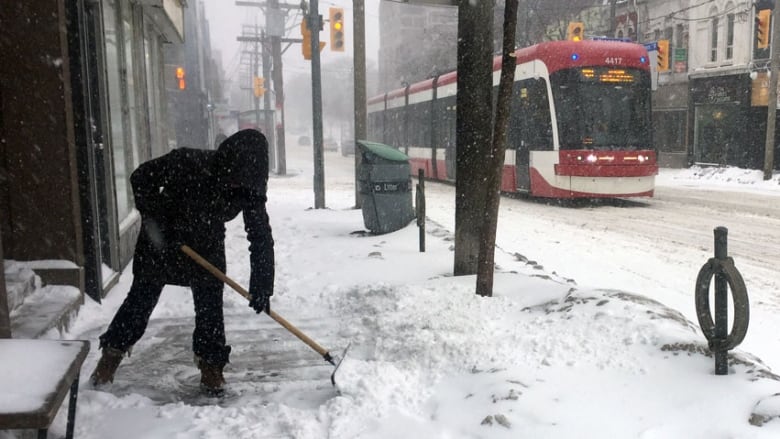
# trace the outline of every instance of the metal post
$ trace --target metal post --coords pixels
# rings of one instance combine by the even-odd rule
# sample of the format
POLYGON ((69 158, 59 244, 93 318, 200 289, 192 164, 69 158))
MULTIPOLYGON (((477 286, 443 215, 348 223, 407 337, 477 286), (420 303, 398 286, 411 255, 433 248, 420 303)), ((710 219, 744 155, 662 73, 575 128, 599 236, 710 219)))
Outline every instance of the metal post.
MULTIPOLYGON (((273 87, 275 94, 275 109, 279 118, 278 128, 274 127, 276 130, 276 152, 277 156, 276 165, 276 170, 278 175, 286 175, 286 159, 284 122, 284 102, 283 79, 281 44, 281 36, 277 35, 271 35, 270 37, 273 62, 273 87)), ((279 12, 279 0, 269 0, 269 9, 279 12)), ((283 21, 280 14, 277 13, 267 14, 268 20, 273 19, 283 21)))
MULTIPOLYGON (((269 165, 271 169, 276 169, 276 154, 274 146, 274 126, 272 118, 270 116, 272 114, 271 107, 270 94, 267 90, 263 96, 264 120, 262 128, 269 142, 269 165)), ((263 30, 262 37, 262 75, 267 81, 271 74, 271 52, 268 47, 267 33, 263 30)), ((266 88, 271 88, 267 83, 266 88)))
MULTIPOLYGON (((255 41, 253 52, 251 57, 252 61, 250 80, 250 84, 249 84, 251 96, 253 96, 254 101, 255 125, 258 129, 260 126, 260 110, 259 97, 254 92, 254 78, 257 77, 260 69, 260 62, 258 58, 258 42, 255 41)), ((258 37, 259 33, 257 22, 255 22, 254 31, 254 37, 258 37)), ((267 63, 263 62, 262 64, 264 69, 267 63)))
MULTIPOLYGON (((367 140, 367 115, 366 78, 365 31, 365 0, 353 0, 353 13, 354 65, 353 69, 354 81, 354 126, 353 141, 362 140, 367 140)), ((361 208, 362 204, 359 187, 358 177, 359 169, 361 162, 361 154, 358 153, 356 146, 355 147, 355 208, 361 208)))
POLYGON ((775 142, 776 120, 777 95, 778 75, 780 72, 780 45, 776 43, 780 40, 780 25, 778 25, 780 14, 780 8, 774 7, 772 13, 771 24, 773 29, 771 39, 771 52, 770 77, 768 95, 767 129, 766 131, 764 164, 763 171, 763 180, 769 180, 772 178, 775 142))
POLYGON ((417 222, 419 230, 419 252, 425 252, 425 218, 426 214, 424 188, 424 169, 418 169, 418 180, 416 202, 416 206, 417 222))
POLYGON ((307 18, 308 27, 311 31, 311 58, 312 80, 312 103, 313 125, 313 153, 314 179, 313 183, 315 196, 315 209, 325 208, 324 173, 324 161, 323 144, 322 101, 320 55, 319 32, 320 34, 322 19, 318 11, 318 0, 311 0, 309 14, 307 18))
MULTIPOLYGON (((715 276, 715 293, 714 308, 715 338, 725 340, 728 335, 728 286, 727 281, 723 274, 717 273, 715 276)), ((728 229, 724 227, 717 227, 714 231, 714 257, 719 260, 724 260, 728 257, 727 246, 727 237, 728 229)), ((727 351, 719 351, 715 353, 715 375, 728 375, 727 351)))

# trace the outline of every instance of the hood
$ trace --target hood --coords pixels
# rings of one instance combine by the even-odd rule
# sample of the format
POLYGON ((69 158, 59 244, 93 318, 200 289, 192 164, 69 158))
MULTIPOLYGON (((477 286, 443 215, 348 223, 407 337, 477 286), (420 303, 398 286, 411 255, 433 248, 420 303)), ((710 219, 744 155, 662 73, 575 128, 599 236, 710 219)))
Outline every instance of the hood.
POLYGON ((227 137, 223 132, 222 134, 221 132, 216 135, 214 145, 214 149, 217 149, 221 143, 223 143, 227 138, 227 137))
POLYGON ((269 171, 268 156, 268 143, 264 135, 255 129, 246 129, 238 132, 225 139, 219 146, 213 158, 211 169, 212 175, 216 176, 220 184, 227 188, 237 188, 246 189, 256 194, 265 194, 266 190, 269 171))

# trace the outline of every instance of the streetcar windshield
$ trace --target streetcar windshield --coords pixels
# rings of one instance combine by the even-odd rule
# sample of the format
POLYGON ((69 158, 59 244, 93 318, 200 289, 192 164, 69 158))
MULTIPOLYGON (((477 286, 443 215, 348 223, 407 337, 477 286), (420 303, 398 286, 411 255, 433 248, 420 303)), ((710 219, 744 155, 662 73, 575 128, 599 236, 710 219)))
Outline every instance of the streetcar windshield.
POLYGON ((561 149, 633 150, 651 148, 650 121, 651 112, 650 101, 650 81, 648 72, 637 69, 602 67, 586 67, 555 72, 549 76, 553 93, 561 149))

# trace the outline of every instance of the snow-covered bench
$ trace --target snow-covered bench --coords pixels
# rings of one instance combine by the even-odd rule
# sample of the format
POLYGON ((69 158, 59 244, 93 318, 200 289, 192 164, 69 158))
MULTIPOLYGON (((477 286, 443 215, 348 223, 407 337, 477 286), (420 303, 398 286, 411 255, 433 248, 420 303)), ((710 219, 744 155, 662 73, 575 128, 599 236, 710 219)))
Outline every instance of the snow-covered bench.
POLYGON ((90 348, 89 342, 80 340, 73 341, 34 339, 0 339, 0 430, 17 429, 38 429, 38 438, 46 438, 50 426, 60 408, 66 394, 70 391, 66 438, 70 439, 73 437, 80 370, 90 348))

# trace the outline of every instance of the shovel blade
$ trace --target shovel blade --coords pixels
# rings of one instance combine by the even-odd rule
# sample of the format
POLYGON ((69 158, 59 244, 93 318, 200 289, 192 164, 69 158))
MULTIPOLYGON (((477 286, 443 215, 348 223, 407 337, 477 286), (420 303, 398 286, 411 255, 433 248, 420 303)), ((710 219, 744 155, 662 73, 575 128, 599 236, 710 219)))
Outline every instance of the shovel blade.
POLYGON ((325 358, 326 361, 335 366, 335 367, 331 375, 331 382, 334 387, 336 387, 335 376, 349 349, 351 345, 351 341, 344 350, 340 356, 333 356, 327 355, 325 358))

